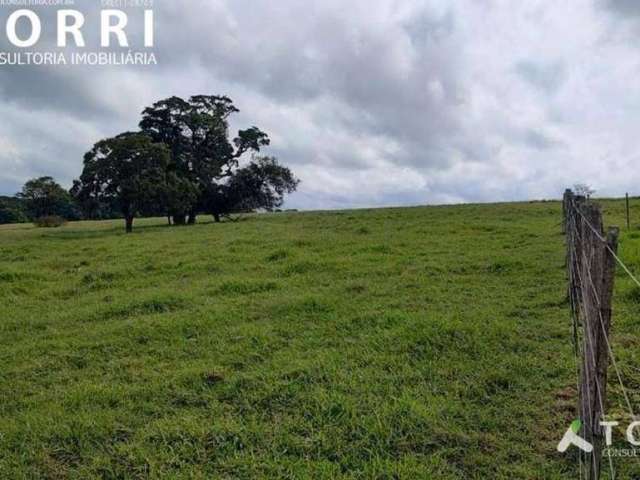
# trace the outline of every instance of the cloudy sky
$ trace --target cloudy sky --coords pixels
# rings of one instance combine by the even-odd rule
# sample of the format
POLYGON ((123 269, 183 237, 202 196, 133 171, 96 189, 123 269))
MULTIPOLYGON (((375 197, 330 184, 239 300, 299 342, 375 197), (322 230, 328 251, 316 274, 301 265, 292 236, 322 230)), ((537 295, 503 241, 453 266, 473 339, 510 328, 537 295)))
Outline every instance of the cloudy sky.
MULTIPOLYGON (((0 194, 14 194, 28 177, 52 175, 67 187, 82 170, 82 155, 98 139, 135 128, 143 107, 170 95, 227 94, 241 110, 232 123, 236 129, 256 125, 270 134, 273 145, 267 150, 293 169, 304 183, 286 205, 291 208, 311 209, 557 198, 566 187, 578 182, 590 183, 602 195, 640 194, 640 0, 556 0, 516 2, 509 0, 277 0, 191 0, 187 2, 155 0, 157 66, 80 67, 76 66, 0 66, 0 194)), ((76 0, 77 7, 87 15, 87 43, 97 48, 97 0, 76 0)), ((43 50, 55 35, 50 8, 35 10, 43 17, 43 50)), ((11 51, 4 33, 5 20, 15 7, 0 6, 0 51, 11 51)), ((131 33, 140 37, 140 11, 131 13, 131 33)))

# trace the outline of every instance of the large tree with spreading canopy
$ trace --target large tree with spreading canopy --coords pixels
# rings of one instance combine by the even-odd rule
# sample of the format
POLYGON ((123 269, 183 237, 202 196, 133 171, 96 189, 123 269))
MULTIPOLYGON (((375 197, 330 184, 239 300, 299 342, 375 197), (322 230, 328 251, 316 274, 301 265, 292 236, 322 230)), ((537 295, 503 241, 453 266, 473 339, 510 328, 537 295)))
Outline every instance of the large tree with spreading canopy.
POLYGON ((239 111, 228 97, 198 95, 185 100, 178 97, 169 97, 143 110, 139 133, 127 133, 99 142, 85 155, 84 170, 79 180, 75 181, 72 192, 86 213, 120 210, 126 219, 127 231, 131 230, 133 219, 137 214, 148 215, 164 214, 176 224, 195 223, 197 213, 210 213, 216 221, 234 212, 261 209, 271 211, 283 204, 285 194, 295 192, 299 182, 288 168, 281 166, 274 157, 260 157, 256 154, 270 143, 269 136, 255 126, 240 131, 232 138, 229 133, 229 117, 239 111), (252 161, 242 164, 242 157, 249 153, 253 154, 252 161))
POLYGON ((167 145, 171 154, 170 169, 179 177, 188 182, 197 193, 197 199, 184 211, 173 211, 174 222, 179 224, 184 222, 194 223, 198 210, 205 202, 204 196, 212 187, 233 175, 233 170, 238 167, 240 158, 247 152, 259 152, 262 147, 269 145, 270 141, 267 135, 255 126, 238 132, 232 140, 229 135, 229 116, 239 111, 228 97, 198 95, 185 100, 178 97, 171 97, 155 103, 143 111, 140 127, 141 131, 151 137, 153 141, 167 145))
POLYGON ((148 136, 137 133, 125 133, 116 137, 103 140, 97 143, 84 157, 84 169, 79 181, 75 183, 74 190, 75 196, 93 204, 106 204, 117 205, 123 215, 127 233, 132 231, 134 218, 152 209, 154 205, 161 205, 166 199, 168 182, 166 173, 169 162, 169 151, 165 145, 152 142, 148 136))

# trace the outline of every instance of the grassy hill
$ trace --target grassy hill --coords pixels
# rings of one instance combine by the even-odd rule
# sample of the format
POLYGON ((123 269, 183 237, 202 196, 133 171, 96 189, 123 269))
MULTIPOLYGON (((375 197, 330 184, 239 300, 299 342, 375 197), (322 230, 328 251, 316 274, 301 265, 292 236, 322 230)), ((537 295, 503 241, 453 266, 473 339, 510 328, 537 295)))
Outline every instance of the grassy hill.
MULTIPOLYGON (((0 478, 479 478, 577 478, 577 455, 555 453, 555 446, 575 415, 576 379, 568 306, 565 301, 564 253, 560 203, 522 203, 249 216, 238 222, 168 229, 160 219, 138 221, 135 233, 126 236, 121 222, 85 222, 50 231, 21 226, 0 226, 0 478)), ((638 388, 638 292, 622 273, 617 277, 613 345, 628 386, 638 388)), ((640 231, 623 232, 621 254, 633 269, 640 272, 640 231)), ((606 202, 607 224, 622 224, 622 202, 606 202)), ((622 413, 615 378, 611 378, 612 411, 622 413)), ((628 461, 619 463, 621 473, 639 464, 628 461)))

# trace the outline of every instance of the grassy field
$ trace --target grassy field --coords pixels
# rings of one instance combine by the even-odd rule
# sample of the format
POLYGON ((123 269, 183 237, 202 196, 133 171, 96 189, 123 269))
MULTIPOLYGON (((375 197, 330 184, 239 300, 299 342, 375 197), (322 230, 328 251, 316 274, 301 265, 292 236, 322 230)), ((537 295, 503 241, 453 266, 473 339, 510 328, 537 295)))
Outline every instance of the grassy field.
MULTIPOLYGON (((159 219, 138 221, 133 235, 124 235, 122 222, 85 222, 50 231, 23 226, 0 226, 0 478, 323 478, 546 479, 577 478, 577 455, 555 453, 556 444, 575 415, 576 381, 568 306, 565 300, 564 250, 558 202, 261 215, 249 216, 238 222, 168 228, 159 219)), ((640 294, 622 272, 617 276, 613 344, 628 387, 640 389, 638 317, 640 294)), ((640 272, 640 229, 622 233, 621 255, 633 270, 640 272)), ((605 203, 607 224, 622 224, 622 201, 605 203)), ((615 378, 610 378, 612 412, 622 413, 615 378)), ((622 459, 616 466, 626 479, 640 463, 622 459)))

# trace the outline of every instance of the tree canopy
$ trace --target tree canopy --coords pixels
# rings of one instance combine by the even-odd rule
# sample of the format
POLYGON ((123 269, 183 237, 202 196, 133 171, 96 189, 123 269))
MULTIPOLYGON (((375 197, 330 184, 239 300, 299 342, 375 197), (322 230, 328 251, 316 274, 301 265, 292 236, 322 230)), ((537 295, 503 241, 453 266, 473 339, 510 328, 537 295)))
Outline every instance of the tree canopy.
POLYGON ((260 210, 272 211, 282 206, 285 194, 294 192, 299 183, 289 168, 279 165, 275 157, 256 157, 246 166, 237 170, 224 184, 214 184, 206 194, 206 208, 218 222, 221 216, 236 212, 260 210))
POLYGON ((69 219, 74 219, 78 217, 71 195, 51 177, 45 176, 27 181, 23 187, 21 192, 17 194, 17 198, 23 200, 26 212, 30 218, 34 219, 51 216, 57 216, 69 219))
POLYGON ((216 220, 233 212, 262 209, 270 211, 282 205, 285 194, 295 192, 299 182, 288 168, 280 165, 274 157, 258 157, 257 153, 270 144, 268 135, 255 126, 239 131, 232 138, 229 132, 229 117, 239 111, 228 97, 198 95, 185 100, 176 96, 164 99, 143 110, 138 132, 130 132, 98 142, 85 156, 83 174, 74 183, 72 192, 87 216, 117 209, 124 215, 128 232, 136 215, 166 214, 175 224, 195 223, 197 213, 211 213, 216 220), (247 165, 241 167, 242 157, 250 152, 255 156, 247 165))
POLYGON ((137 133, 125 133, 115 137, 98 142, 84 157, 84 170, 75 187, 76 196, 97 205, 106 203, 118 206, 126 222, 126 231, 131 233, 134 218, 165 202, 169 191, 168 187, 167 168, 170 156, 168 148, 163 143, 154 143, 148 136, 137 133))
POLYGON ((143 111, 140 126, 141 131, 151 137, 155 142, 164 143, 170 149, 171 155, 170 169, 184 181, 189 182, 197 197, 183 212, 173 210, 172 215, 176 223, 184 223, 186 217, 190 223, 194 223, 198 207, 203 203, 203 196, 214 184, 231 175, 234 168, 238 167, 239 159, 249 151, 258 152, 263 147, 269 145, 270 141, 266 133, 255 127, 240 131, 232 141, 229 137, 228 117, 239 111, 228 97, 198 95, 185 100, 178 97, 172 97, 155 103, 143 111))

